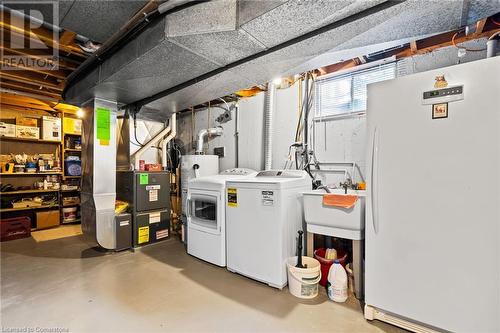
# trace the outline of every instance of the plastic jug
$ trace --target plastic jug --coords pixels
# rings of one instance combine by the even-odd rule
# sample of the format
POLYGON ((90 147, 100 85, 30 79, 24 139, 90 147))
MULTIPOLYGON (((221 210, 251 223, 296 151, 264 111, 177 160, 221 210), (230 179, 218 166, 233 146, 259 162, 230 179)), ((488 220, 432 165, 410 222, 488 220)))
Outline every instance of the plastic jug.
POLYGON ((347 274, 345 270, 341 264, 339 260, 335 260, 330 268, 328 276, 328 281, 327 285, 328 297, 332 300, 336 302, 346 302, 348 295, 348 281, 347 274))

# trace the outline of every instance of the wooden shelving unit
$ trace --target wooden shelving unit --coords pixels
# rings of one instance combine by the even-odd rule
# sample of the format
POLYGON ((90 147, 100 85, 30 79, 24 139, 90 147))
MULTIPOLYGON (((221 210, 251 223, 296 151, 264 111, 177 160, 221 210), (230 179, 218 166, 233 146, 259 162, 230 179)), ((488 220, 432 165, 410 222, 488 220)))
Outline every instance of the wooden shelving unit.
MULTIPOLYGON (((58 211, 61 203, 61 195, 59 189, 36 189, 34 183, 43 181, 48 176, 52 178, 51 181, 56 182, 55 177, 60 184, 63 175, 62 162, 62 140, 44 140, 42 135, 38 139, 28 138, 9 137, 5 136, 0 137, 0 154, 4 155, 17 154, 25 154, 29 156, 33 156, 39 154, 49 154, 53 156, 54 165, 58 159, 60 163, 61 169, 43 172, 4 173, 0 173, 0 181, 4 184, 10 184, 15 188, 30 188, 11 191, 0 192, 3 199, 4 208, 0 208, 1 219, 13 217, 26 216, 30 218, 32 222, 32 229, 36 230, 37 224, 38 213, 41 212, 54 210, 58 211), (17 201, 36 197, 42 197, 46 205, 15 208, 9 202, 17 201)), ((39 127, 39 135, 43 133, 43 116, 62 117, 62 113, 49 108, 43 110, 26 108, 17 108, 3 104, 2 100, 2 119, 8 123, 16 124, 20 117, 36 118, 36 123, 31 126, 39 127)))
POLYGON ((48 140, 37 139, 21 138, 13 137, 1 136, 0 139, 3 141, 10 141, 23 142, 36 143, 55 144, 60 145, 61 143, 60 141, 48 140))
POLYGON ((38 190, 32 189, 34 190, 22 190, 16 191, 0 192, 0 195, 5 196, 11 195, 28 194, 36 194, 51 193, 55 193, 60 191, 58 190, 38 190))
MULTIPOLYGON (((74 183, 81 180, 81 176, 71 176, 66 174, 65 165, 64 161, 66 160, 67 156, 79 156, 81 160, 81 148, 75 148, 75 141, 80 140, 81 145, 81 134, 73 133, 68 133, 68 129, 65 128, 66 118, 77 118, 74 114, 63 113, 62 148, 63 182, 69 182, 74 183)), ((61 190, 61 223, 65 224, 70 223, 75 223, 80 221, 79 215, 80 203, 63 204, 63 197, 76 196, 80 196, 80 189, 75 190, 61 190), (73 207, 77 207, 77 214, 78 218, 70 221, 64 220, 64 208, 71 208, 73 207)))
POLYGON ((51 208, 57 208, 60 206, 58 205, 41 205, 43 206, 35 207, 31 207, 13 208, 4 208, 0 209, 0 213, 11 212, 21 211, 32 210, 37 210, 51 208))
POLYGON ((2 178, 7 177, 34 176, 32 177, 51 175, 62 175, 62 172, 31 172, 33 173, 27 172, 23 172, 25 173, 0 173, 0 177, 2 178))

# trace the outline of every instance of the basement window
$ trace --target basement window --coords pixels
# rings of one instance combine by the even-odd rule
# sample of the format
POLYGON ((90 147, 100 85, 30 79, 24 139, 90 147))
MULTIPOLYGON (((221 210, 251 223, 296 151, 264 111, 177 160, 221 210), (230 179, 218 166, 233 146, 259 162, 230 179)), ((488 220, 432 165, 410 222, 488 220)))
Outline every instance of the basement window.
POLYGON ((320 118, 362 114, 366 111, 367 103, 367 85, 373 83, 396 78, 396 62, 391 62, 374 67, 344 74, 329 76, 325 78, 319 78, 315 84, 315 118, 320 118))

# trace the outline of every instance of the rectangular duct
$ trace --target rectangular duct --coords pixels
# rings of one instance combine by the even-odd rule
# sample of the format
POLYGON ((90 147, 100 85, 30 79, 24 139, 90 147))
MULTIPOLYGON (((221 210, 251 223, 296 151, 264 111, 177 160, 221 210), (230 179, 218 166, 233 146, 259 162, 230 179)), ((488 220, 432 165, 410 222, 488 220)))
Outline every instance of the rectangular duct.
POLYGON ((82 230, 87 241, 94 245, 98 245, 106 249, 116 249, 115 205, 116 191, 116 171, 117 145, 116 141, 117 107, 116 102, 97 99, 86 101, 81 107, 84 112, 82 144, 82 178, 81 201, 82 230))

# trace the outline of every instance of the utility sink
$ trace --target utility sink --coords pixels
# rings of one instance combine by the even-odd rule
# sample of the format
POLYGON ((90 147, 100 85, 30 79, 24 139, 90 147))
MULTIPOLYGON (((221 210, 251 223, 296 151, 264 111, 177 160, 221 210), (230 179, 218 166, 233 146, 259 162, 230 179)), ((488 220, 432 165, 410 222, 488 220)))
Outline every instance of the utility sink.
MULTIPOLYGON (((323 205, 323 196, 327 193, 322 189, 303 192, 304 211, 307 227, 307 231, 312 233, 354 240, 360 240, 364 238, 365 218, 365 191, 348 190, 347 195, 357 195, 358 199, 354 207, 347 209, 339 207, 323 205)), ((345 195, 344 189, 330 189, 331 193, 345 195)))

